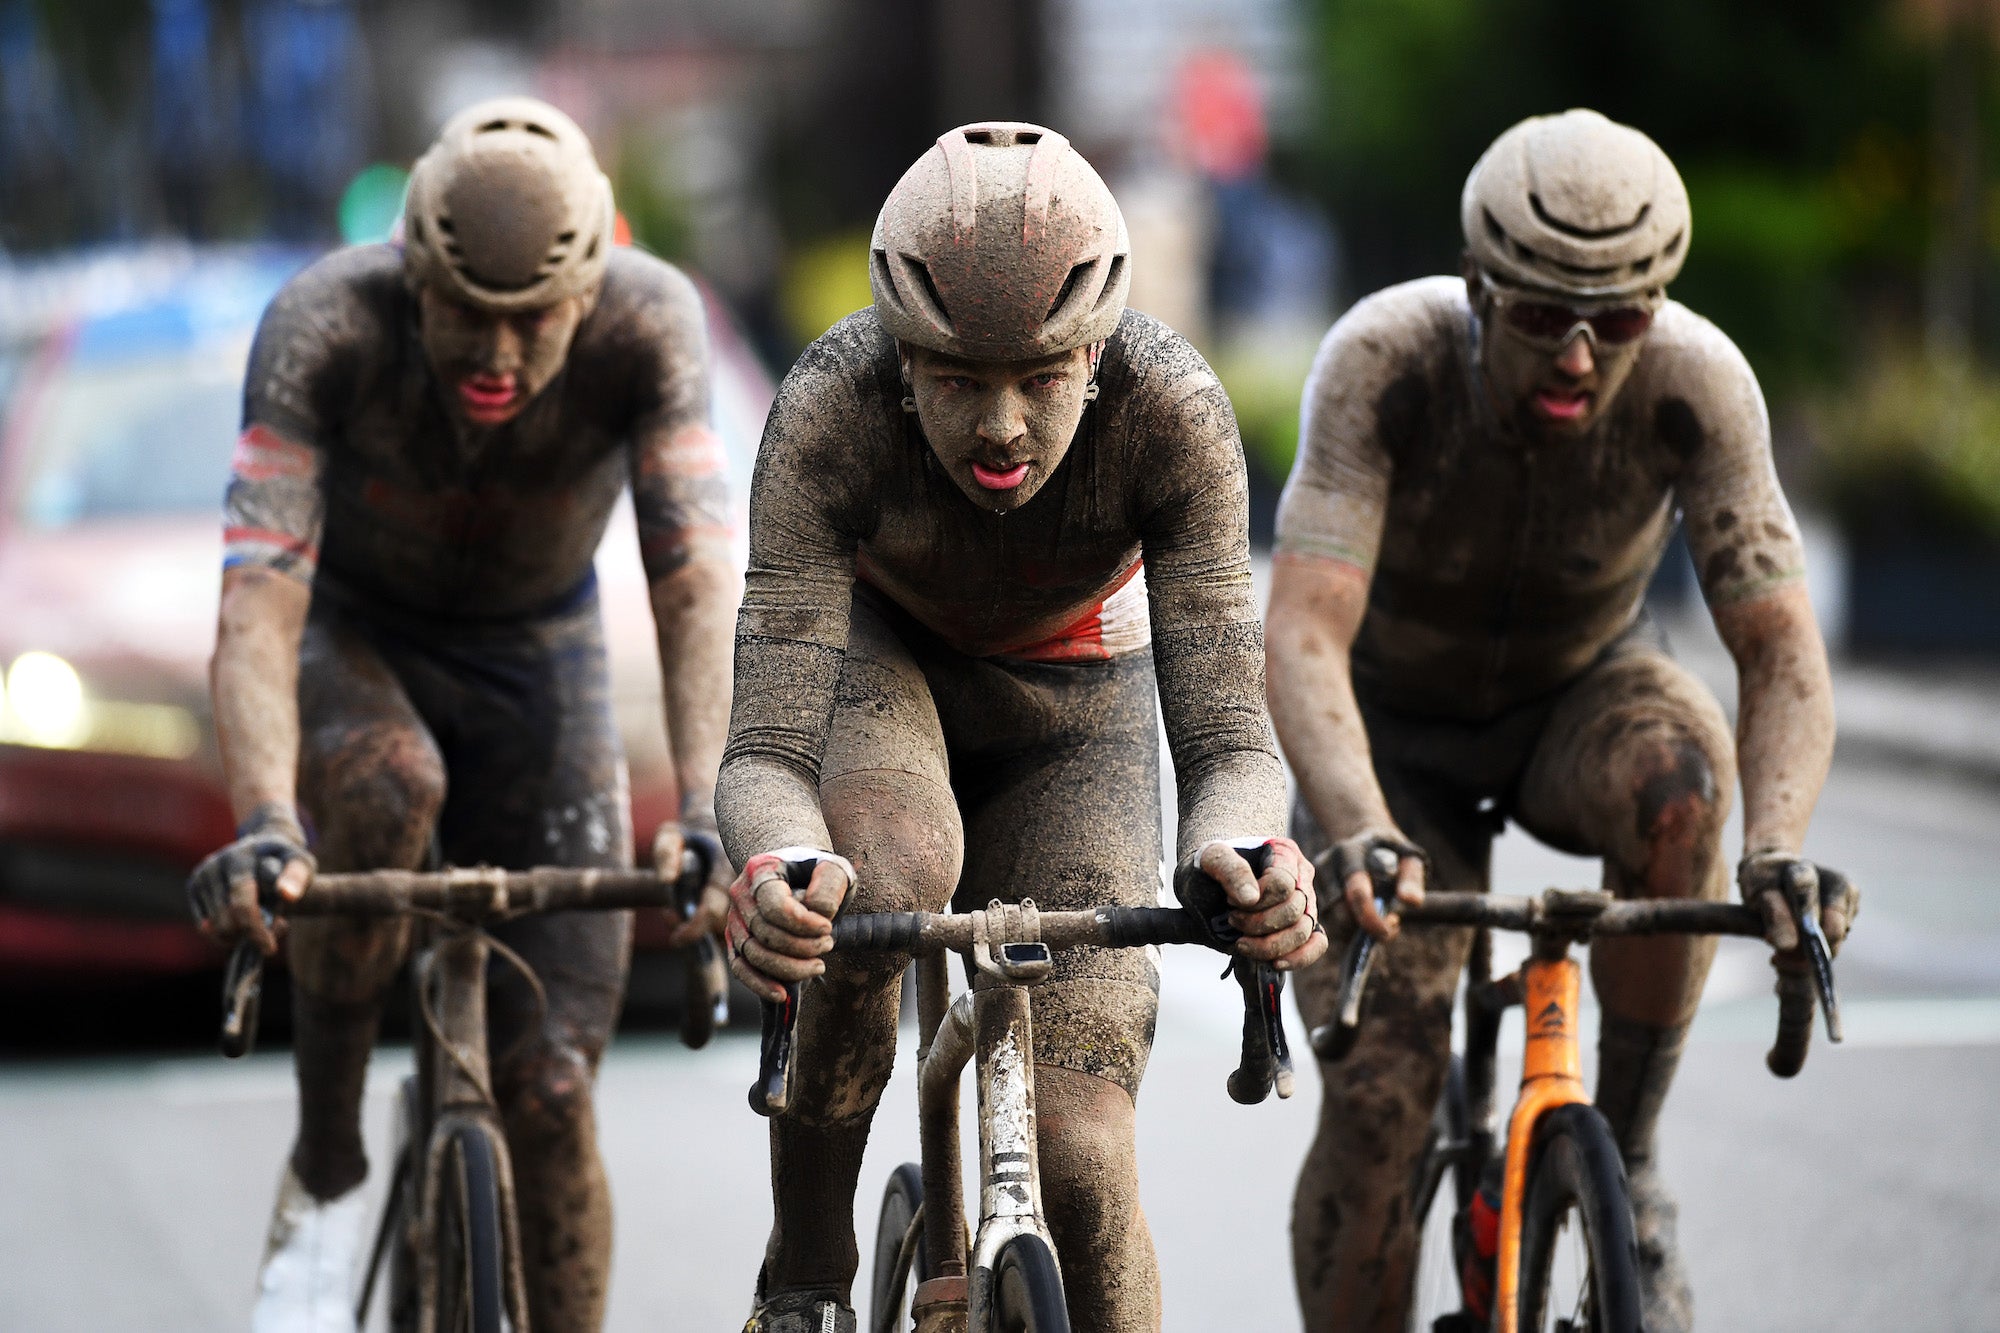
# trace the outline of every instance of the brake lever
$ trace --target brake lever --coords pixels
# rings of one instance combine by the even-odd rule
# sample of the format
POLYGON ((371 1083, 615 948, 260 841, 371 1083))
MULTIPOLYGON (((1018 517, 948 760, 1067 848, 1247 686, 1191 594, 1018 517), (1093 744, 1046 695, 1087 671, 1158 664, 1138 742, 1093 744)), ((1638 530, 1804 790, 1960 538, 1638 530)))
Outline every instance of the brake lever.
POLYGON ((233 1059, 247 1055, 254 1046, 259 1024, 262 979, 265 957, 254 941, 242 940, 233 949, 226 965, 222 992, 224 1012, 220 1032, 220 1048, 225 1057, 233 1059))
POLYGON ((1803 948, 1811 964, 1814 982, 1830 1042, 1839 1043, 1844 1039, 1834 979, 1832 950, 1821 925, 1818 913, 1819 890, 1816 875, 1808 882, 1798 872, 1796 865, 1788 865, 1785 871, 1787 896, 1799 929, 1803 948))
MULTIPOLYGON (((680 1038, 689 1049, 703 1049, 718 1028, 728 1025, 727 969, 723 954, 712 936, 705 934, 697 938, 683 961, 685 972, 680 1038)), ((675 882, 676 909, 683 922, 695 919, 709 876, 714 849, 700 842, 690 842, 682 856, 681 868, 675 882)))
MULTIPOLYGON (((1283 1020, 1282 999, 1285 975, 1269 964, 1232 956, 1230 970, 1243 992, 1245 1011, 1240 1067, 1227 1078, 1228 1095, 1240 1104, 1260 1104, 1274 1089, 1281 1100, 1291 1097, 1295 1086, 1295 1073, 1283 1020)), ((1241 839, 1228 844, 1249 864, 1252 874, 1260 878, 1269 868, 1274 853, 1267 839, 1241 839)), ((1231 944, 1240 934, 1228 923, 1226 909, 1211 920, 1211 931, 1231 944)))
MULTIPOLYGON (((763 1001, 758 1079, 749 1092, 750 1106, 755 1113, 767 1117, 781 1114, 789 1108, 792 1068, 801 988, 798 982, 782 983, 784 998, 781 1002, 763 1001)), ((814 856, 794 861, 784 860, 787 884, 796 895, 805 891, 820 860, 814 856)))
MULTIPOLYGON (((1361 1007, 1369 975, 1378 952, 1378 940, 1357 926, 1343 956, 1338 1005, 1334 1020, 1314 1029, 1309 1038, 1317 1057, 1329 1062, 1341 1060, 1351 1049, 1358 1034, 1361 1007)), ((1376 909, 1385 919, 1392 916, 1397 893, 1397 861, 1393 853, 1378 847, 1367 858, 1376 909)))
POLYGON ((1822 1010, 1829 1042, 1839 1043, 1844 1039, 1833 973, 1831 948, 1816 917, 1805 917, 1800 922, 1805 949, 1812 966, 1812 973, 1822 1010))

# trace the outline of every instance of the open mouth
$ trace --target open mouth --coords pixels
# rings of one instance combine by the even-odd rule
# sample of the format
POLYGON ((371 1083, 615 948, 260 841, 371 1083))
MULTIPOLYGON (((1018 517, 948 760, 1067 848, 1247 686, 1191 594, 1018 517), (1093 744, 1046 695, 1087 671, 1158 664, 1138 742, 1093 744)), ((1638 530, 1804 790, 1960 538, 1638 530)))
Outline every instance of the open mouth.
POLYGON ((514 410, 518 396, 518 387, 515 376, 477 374, 462 379, 457 386, 462 405, 468 417, 477 422, 489 422, 505 419, 514 410))
POLYGON ((1013 489, 1021 484, 1030 468, 1026 461, 1004 471, 997 471, 974 461, 971 466, 975 481, 984 488, 997 491, 1013 489))
POLYGON ((1594 397, 1590 392, 1543 389, 1534 394, 1533 404, 1537 413, 1546 419, 1561 422, 1575 421, 1582 418, 1589 410, 1594 397))

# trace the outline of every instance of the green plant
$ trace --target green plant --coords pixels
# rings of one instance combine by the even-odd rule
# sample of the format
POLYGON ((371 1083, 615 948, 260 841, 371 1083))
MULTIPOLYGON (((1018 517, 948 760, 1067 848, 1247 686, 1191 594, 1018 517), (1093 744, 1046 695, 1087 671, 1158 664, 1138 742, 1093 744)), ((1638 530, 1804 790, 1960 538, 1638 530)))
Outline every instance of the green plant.
POLYGON ((1823 444, 1820 462, 1825 496, 1848 531, 1858 534, 1903 529, 1955 540, 2000 541, 2000 373, 1969 360, 1901 350, 1882 356, 1848 388, 1821 401, 1813 417, 1823 444))

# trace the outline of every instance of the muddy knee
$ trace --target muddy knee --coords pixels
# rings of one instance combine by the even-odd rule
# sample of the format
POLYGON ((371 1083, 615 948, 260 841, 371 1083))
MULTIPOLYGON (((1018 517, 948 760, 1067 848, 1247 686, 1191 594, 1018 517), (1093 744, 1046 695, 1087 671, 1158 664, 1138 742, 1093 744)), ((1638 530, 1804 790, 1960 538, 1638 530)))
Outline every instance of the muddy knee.
POLYGON ((318 850, 322 869, 416 868, 424 860, 445 798, 447 782, 443 762, 433 742, 417 728, 403 723, 379 723, 356 727, 326 729, 312 736, 302 768, 304 801, 319 831, 318 850))
POLYGON ((1121 1086, 1063 1067, 1036 1066, 1036 1113, 1039 1166, 1050 1223, 1060 1243, 1100 1244, 1125 1235, 1138 1208, 1133 1099, 1121 1086))
POLYGON ((1735 778, 1734 756, 1712 739, 1685 727, 1665 725, 1652 729, 1613 761, 1603 791, 1614 807, 1608 812, 1610 860, 1623 881, 1616 886, 1621 892, 1656 897, 1700 896, 1712 892, 1713 866, 1729 811, 1735 778))
POLYGON ((545 1044, 507 1071, 501 1090, 510 1132, 531 1142, 545 1142, 569 1137, 591 1120, 594 1065, 587 1055, 574 1047, 545 1044))

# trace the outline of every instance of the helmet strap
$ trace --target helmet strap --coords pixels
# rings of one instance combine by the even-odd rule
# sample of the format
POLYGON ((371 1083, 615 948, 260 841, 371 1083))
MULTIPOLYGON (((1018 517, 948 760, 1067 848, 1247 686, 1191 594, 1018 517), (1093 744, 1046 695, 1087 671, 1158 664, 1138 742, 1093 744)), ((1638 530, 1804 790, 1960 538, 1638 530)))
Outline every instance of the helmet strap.
POLYGON ((1083 395, 1083 401, 1087 403, 1097 400, 1100 390, 1096 378, 1105 343, 1102 339, 1091 346, 1088 352, 1088 379, 1083 395))

